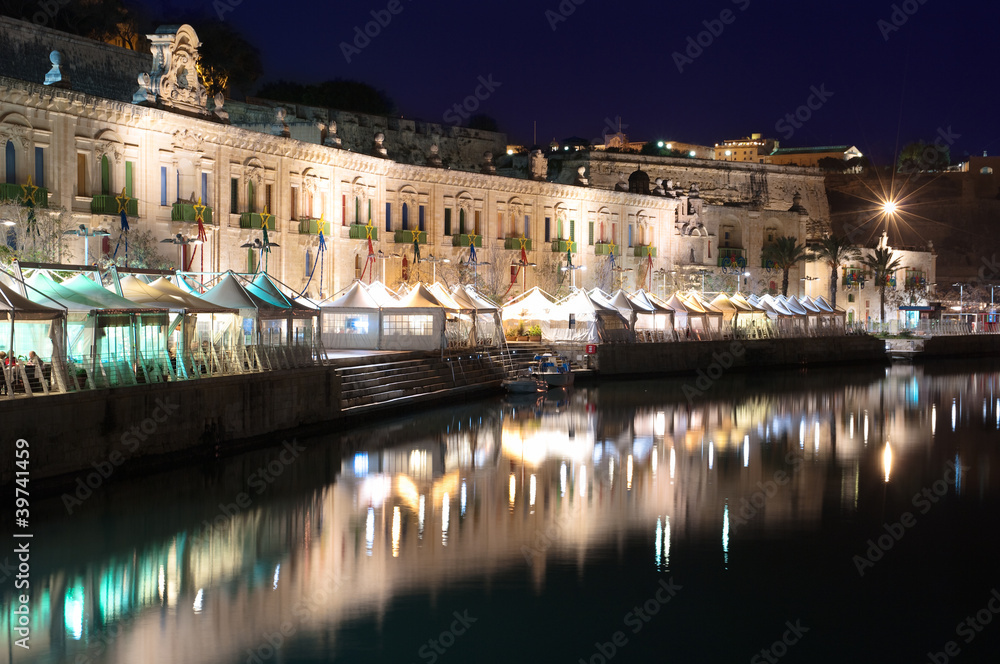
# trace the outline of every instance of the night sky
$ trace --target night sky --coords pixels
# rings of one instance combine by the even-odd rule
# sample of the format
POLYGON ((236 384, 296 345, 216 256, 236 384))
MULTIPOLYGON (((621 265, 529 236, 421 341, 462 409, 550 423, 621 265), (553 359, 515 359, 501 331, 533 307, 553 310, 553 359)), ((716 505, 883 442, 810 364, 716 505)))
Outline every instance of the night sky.
MULTIPOLYGON (((281 78, 311 83, 339 77, 360 80, 386 91, 405 117, 448 123, 445 111, 476 92, 480 77, 495 83, 478 110, 495 117, 512 142, 531 143, 534 120, 539 144, 571 136, 596 139, 620 116, 630 140, 676 140, 710 145, 756 132, 781 140, 783 146, 853 144, 881 164, 908 141, 949 135, 953 163, 967 154, 1000 154, 996 52, 1000 7, 996 2, 946 2, 942 0, 803 2, 765 2, 761 0, 712 0, 705 2, 574 0, 517 0, 465 2, 454 0, 368 0, 331 4, 298 0, 214 0, 214 7, 237 4, 223 16, 259 47, 265 67, 264 82, 281 78), (354 44, 356 29, 373 20, 372 10, 392 19, 348 63, 340 43, 354 44), (809 102, 815 88, 827 99, 812 98, 811 116, 797 128, 782 119, 809 102), (687 42, 707 30, 704 21, 720 35, 701 35, 701 53, 687 42)), ((216 12, 206 0, 177 0, 163 4, 142 0, 156 13, 192 16, 191 12, 216 12)))

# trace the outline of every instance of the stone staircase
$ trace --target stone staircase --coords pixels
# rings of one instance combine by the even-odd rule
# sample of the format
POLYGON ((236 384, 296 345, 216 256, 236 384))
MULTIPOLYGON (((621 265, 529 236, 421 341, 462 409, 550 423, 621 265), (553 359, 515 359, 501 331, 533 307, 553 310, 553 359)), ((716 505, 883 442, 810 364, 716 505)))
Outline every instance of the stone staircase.
POLYGON ((411 399, 423 395, 452 390, 465 391, 469 388, 499 387, 504 377, 502 366, 486 353, 465 351, 431 355, 425 357, 337 368, 341 381, 341 410, 347 411, 411 399))

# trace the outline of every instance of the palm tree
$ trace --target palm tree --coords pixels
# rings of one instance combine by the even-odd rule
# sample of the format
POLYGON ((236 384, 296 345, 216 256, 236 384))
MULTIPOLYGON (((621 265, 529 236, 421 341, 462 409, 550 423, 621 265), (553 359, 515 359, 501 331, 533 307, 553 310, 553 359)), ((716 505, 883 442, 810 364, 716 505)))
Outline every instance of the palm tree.
POLYGON ((808 258, 809 254, 804 246, 797 243, 797 239, 793 236, 777 237, 773 243, 765 247, 762 251, 762 261, 766 264, 770 261, 776 268, 783 270, 782 295, 787 296, 790 269, 808 258))
POLYGON ((859 260, 861 255, 859 249, 845 237, 829 235, 820 241, 816 248, 811 254, 810 259, 816 261, 824 261, 831 269, 830 292, 830 304, 835 308, 837 303, 837 293, 840 276, 840 267, 847 262, 859 260))
POLYGON ((894 259, 892 249, 879 247, 873 250, 873 254, 864 256, 861 261, 873 274, 876 283, 879 289, 880 301, 880 322, 885 322, 885 294, 888 282, 897 270, 902 269, 902 259, 897 257, 894 259))

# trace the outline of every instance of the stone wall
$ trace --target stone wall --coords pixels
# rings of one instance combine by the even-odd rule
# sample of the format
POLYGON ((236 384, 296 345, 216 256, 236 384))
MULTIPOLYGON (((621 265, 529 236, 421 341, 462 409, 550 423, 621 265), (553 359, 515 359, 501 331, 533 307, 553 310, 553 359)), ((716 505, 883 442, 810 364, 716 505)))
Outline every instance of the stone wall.
POLYGON ((707 372, 710 377, 716 370, 711 367, 719 367, 723 372, 730 370, 765 369, 811 365, 855 363, 886 363, 884 342, 873 337, 859 336, 837 337, 761 340, 662 343, 656 344, 602 344, 598 349, 599 366, 602 375, 628 374, 633 375, 707 372))
POLYGON ((924 349, 920 356, 922 358, 949 357, 976 357, 1000 354, 1000 335, 969 335, 967 336, 936 336, 927 339, 924 344, 924 349))

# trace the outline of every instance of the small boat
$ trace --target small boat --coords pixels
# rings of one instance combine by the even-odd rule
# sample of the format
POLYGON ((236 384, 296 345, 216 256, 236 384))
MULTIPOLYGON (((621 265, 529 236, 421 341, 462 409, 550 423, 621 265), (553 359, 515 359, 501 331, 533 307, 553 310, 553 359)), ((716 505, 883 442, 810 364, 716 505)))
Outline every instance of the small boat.
POLYGON ((511 394, 533 394, 541 392, 547 392, 549 383, 531 373, 527 373, 510 377, 503 381, 504 388, 511 394))
POLYGON ((568 387, 573 385, 574 381, 574 375, 570 369, 569 364, 560 357, 547 353, 536 357, 538 361, 537 366, 533 368, 533 374, 544 380, 549 387, 568 387))

